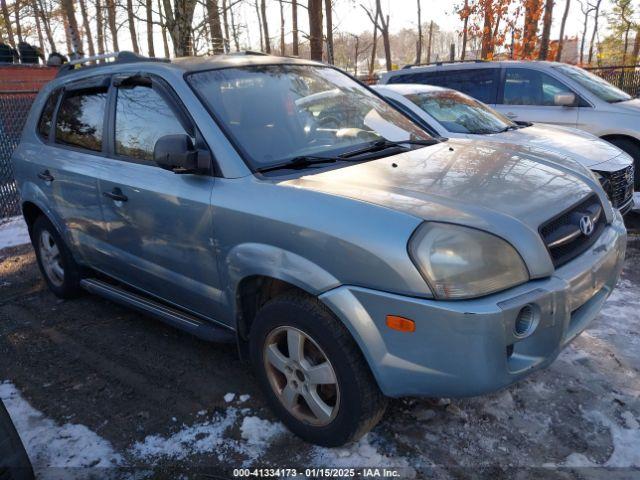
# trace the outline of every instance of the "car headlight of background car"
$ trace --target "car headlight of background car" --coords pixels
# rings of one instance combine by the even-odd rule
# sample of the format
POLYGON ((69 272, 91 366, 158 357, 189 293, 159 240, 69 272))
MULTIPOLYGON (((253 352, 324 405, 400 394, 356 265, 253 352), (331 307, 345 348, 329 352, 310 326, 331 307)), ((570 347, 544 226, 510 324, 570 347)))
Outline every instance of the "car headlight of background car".
POLYGON ((427 222, 421 225, 414 234, 409 243, 409 254, 436 296, 441 299, 458 299, 478 297, 516 286, 529 280, 529 273, 521 257, 509 243, 496 236, 476 229, 448 224, 427 222))

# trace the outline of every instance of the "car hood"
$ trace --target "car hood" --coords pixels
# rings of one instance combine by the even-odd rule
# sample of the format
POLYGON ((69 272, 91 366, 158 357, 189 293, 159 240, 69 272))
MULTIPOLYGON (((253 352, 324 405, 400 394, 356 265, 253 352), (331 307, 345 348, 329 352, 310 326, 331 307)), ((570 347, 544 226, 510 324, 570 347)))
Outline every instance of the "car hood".
POLYGON ((630 100, 622 102, 614 103, 610 104, 611 107, 615 107, 616 110, 621 110, 627 113, 636 114, 640 114, 640 98, 635 98, 630 100))
POLYGON ((554 154, 488 142, 457 139, 381 159, 305 175, 292 180, 286 180, 282 184, 348 197, 404 212, 422 219, 461 224, 496 232, 496 230, 511 231, 502 236, 513 236, 521 228, 537 231, 540 224, 568 208, 593 191, 585 178, 562 166, 562 157, 554 154))
POLYGON ((528 127, 492 135, 490 137, 503 141, 552 151, 568 156, 588 168, 607 162, 620 156, 624 153, 613 145, 592 135, 575 129, 553 125, 538 124, 528 127))

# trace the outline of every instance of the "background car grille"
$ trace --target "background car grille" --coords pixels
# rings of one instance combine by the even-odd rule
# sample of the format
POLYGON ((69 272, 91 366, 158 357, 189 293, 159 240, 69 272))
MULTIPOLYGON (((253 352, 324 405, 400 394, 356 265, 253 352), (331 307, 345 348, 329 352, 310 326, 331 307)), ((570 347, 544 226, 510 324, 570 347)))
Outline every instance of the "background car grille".
POLYGON ((606 226, 605 212, 597 195, 593 194, 571 208, 543 224, 539 229, 541 235, 548 249, 555 267, 563 265, 587 250, 598 238, 606 226), (584 235, 580 229, 580 220, 588 215, 594 223, 594 229, 591 235, 584 235))
POLYGON ((612 204, 615 208, 619 208, 625 205, 630 200, 633 195, 634 185, 634 165, 629 166, 616 172, 598 172, 603 178, 601 182, 604 189, 610 199, 612 204))

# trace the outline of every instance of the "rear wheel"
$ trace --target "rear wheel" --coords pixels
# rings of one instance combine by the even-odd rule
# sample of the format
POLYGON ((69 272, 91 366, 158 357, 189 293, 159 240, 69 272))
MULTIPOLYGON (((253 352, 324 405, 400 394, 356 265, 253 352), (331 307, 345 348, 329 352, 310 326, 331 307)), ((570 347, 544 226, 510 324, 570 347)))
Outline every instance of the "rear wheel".
POLYGON ((268 302, 258 313, 251 332, 250 344, 252 362, 262 388, 273 410, 291 431, 306 441, 324 446, 338 446, 357 439, 376 425, 382 416, 386 406, 386 399, 380 391, 359 349, 344 326, 316 299, 295 293, 287 293, 268 302))
POLYGON ((60 298, 74 298, 81 292, 79 283, 81 278, 80 269, 76 263, 61 237, 51 222, 45 216, 39 216, 33 224, 32 239, 39 267, 51 291, 60 298))
POLYGON ((623 138, 614 138, 608 141, 627 153, 633 158, 635 170, 634 191, 640 191, 640 146, 635 142, 629 139, 623 138))

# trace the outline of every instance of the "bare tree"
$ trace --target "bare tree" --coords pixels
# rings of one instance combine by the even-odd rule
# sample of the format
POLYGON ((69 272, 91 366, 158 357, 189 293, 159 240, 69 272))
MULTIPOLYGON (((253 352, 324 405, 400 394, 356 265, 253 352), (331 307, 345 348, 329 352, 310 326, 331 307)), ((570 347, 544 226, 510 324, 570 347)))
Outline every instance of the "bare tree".
POLYGON ((135 53, 139 53, 139 49, 135 24, 135 20, 133 4, 133 0, 126 0, 127 10, 127 17, 129 30, 132 46, 135 53))
POLYGON ((298 32, 297 4, 297 0, 292 0, 292 52, 294 56, 299 56, 298 32))
POLYGON ((327 57, 328 63, 333 64, 334 62, 334 50, 333 33, 332 10, 332 0, 325 0, 326 26, 327 57))
POLYGON ((262 23, 263 23, 263 19, 260 12, 260 8, 258 2, 258 0, 255 0, 255 8, 256 14, 258 21, 258 27, 260 38, 260 49, 261 51, 265 51, 264 40, 263 28, 262 23))
POLYGON ((85 0, 79 0, 79 4, 83 25, 84 35, 86 38, 88 50, 90 56, 95 56, 95 50, 93 42, 93 38, 90 24, 85 0))
POLYGON ((599 15, 601 3, 602 0, 598 0, 595 6, 594 15, 594 25, 590 42, 588 58, 588 63, 591 64, 593 59, 594 50, 596 38, 596 36, 598 29, 599 15))
POLYGON ((102 7, 101 0, 95 0, 96 20, 96 27, 97 33, 96 37, 97 43, 97 48, 98 54, 104 54, 105 52, 104 28, 103 11, 102 7))
POLYGON ((423 35, 421 15, 421 0, 417 0, 418 34, 418 39, 416 45, 416 58, 415 63, 420 64, 422 60, 422 53, 423 35))
POLYGON ((173 6, 171 0, 163 0, 164 13, 165 17, 165 24, 172 41, 174 53, 177 57, 193 55, 193 19, 197 0, 174 0, 173 6))
POLYGON ((239 38, 239 32, 237 26, 236 26, 234 10, 233 11, 233 6, 230 5, 229 10, 231 23, 231 27, 232 33, 235 49, 237 52, 240 51, 239 38))
POLYGON ((80 40, 78 27, 74 7, 73 0, 62 0, 62 5, 64 17, 67 23, 67 27, 66 30, 68 39, 68 43, 71 47, 72 56, 81 56, 82 52, 82 45, 80 40))
POLYGON ((564 35, 566 23, 568 16, 570 10, 571 0, 566 0, 565 10, 562 18, 559 36, 557 53, 556 54, 556 61, 561 61, 564 42, 564 35))
POLYGON ((553 18, 554 0, 545 0, 544 14, 543 19, 543 29, 540 44, 540 48, 538 58, 540 60, 547 60, 549 52, 550 37, 551 31, 552 22, 553 18))
POLYGON ((44 57, 45 49, 44 40, 40 20, 40 14, 38 6, 36 0, 32 0, 31 4, 35 21, 37 34, 39 45, 40 51, 44 57))
POLYGON ((368 8, 361 4, 361 6, 371 21, 377 28, 380 32, 383 40, 383 44, 385 52, 385 60, 387 71, 391 71, 392 69, 391 52, 389 36, 389 15, 383 15, 380 0, 376 0, 376 10, 374 15, 368 8))
POLYGON ((15 49, 16 45, 15 38, 13 33, 12 24, 7 5, 6 0, 0 0, 0 4, 2 11, 5 27, 7 31, 8 40, 11 47, 15 49))
POLYGON ((283 0, 279 0, 280 14, 280 53, 283 57, 285 54, 285 22, 284 13, 283 0))
POLYGON ((262 23, 264 31, 265 49, 265 53, 270 54, 271 52, 270 38, 269 36, 268 23, 266 11, 266 0, 261 0, 261 13, 263 21, 262 23))
POLYGON ((116 11, 115 0, 106 0, 107 12, 107 21, 111 37, 113 49, 116 53, 119 50, 116 21, 116 11))
POLYGON ((584 51, 590 13, 592 12, 594 7, 588 2, 585 4, 582 0, 578 0, 581 6, 581 10, 584 17, 583 25, 583 29, 581 39, 579 56, 579 60, 580 64, 583 64, 584 56, 584 51))
POLYGON ((23 41, 21 21, 21 9, 22 5, 20 0, 15 0, 14 7, 15 22, 16 30, 16 34, 18 43, 22 43, 23 41))
POLYGON ((431 20, 430 23, 428 36, 427 51, 427 63, 431 63, 432 43, 434 24, 433 20, 431 20))
POLYGON ((224 53, 224 43, 220 18, 217 0, 207 0, 206 3, 208 17, 207 18, 210 31, 212 46, 212 50, 214 54, 219 54, 224 53))
POLYGON ((168 42, 165 17, 163 13, 162 0, 158 0, 158 10, 160 19, 161 27, 161 32, 163 43, 163 47, 165 59, 170 57, 170 52, 168 42))
POLYGON ((322 61, 323 43, 322 33, 323 25, 323 0, 308 0, 309 32, 310 52, 310 56, 312 60, 322 61))
POLYGON ((145 0, 146 26, 147 45, 148 55, 151 57, 155 57, 155 51, 153 39, 153 24, 154 26, 153 17, 153 11, 152 0, 145 0))
POLYGON ((53 38, 51 27, 50 20, 51 15, 45 9, 45 5, 39 0, 34 0, 38 6, 38 11, 40 14, 40 19, 42 23, 43 28, 52 53, 57 51, 57 47, 53 38))
POLYGON ((470 11, 469 10, 469 0, 465 0, 463 11, 464 20, 463 21, 463 35, 461 53, 461 60, 464 61, 466 56, 466 52, 468 32, 468 24, 470 11))
POLYGON ((222 0, 222 13, 223 17, 224 39, 224 46, 225 52, 230 52, 230 35, 228 17, 228 11, 231 7, 227 5, 227 0, 222 0))

